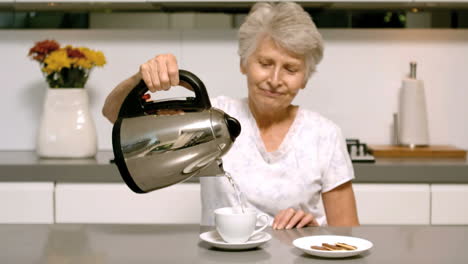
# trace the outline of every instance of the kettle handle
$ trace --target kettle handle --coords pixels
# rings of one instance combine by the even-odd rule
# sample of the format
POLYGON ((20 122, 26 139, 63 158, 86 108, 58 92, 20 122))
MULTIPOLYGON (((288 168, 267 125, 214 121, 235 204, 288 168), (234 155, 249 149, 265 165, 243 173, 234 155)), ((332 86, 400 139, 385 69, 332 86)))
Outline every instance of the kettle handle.
POLYGON ((149 90, 142 79, 127 96, 122 105, 119 112, 119 117, 129 117, 141 115, 145 113, 150 113, 156 110, 163 109, 173 109, 189 111, 194 111, 208 109, 212 107, 204 84, 196 75, 188 71, 180 69, 179 72, 179 79, 181 83, 184 82, 195 92, 195 98, 189 97, 185 100, 166 100, 158 102, 147 102, 143 99, 143 95, 149 90))
POLYGON ((179 78, 180 82, 184 82, 188 84, 194 91, 196 96, 195 99, 195 104, 197 104, 200 109, 210 109, 211 105, 209 97, 205 86, 201 80, 194 74, 188 71, 184 70, 180 69, 182 70, 179 70, 179 78))

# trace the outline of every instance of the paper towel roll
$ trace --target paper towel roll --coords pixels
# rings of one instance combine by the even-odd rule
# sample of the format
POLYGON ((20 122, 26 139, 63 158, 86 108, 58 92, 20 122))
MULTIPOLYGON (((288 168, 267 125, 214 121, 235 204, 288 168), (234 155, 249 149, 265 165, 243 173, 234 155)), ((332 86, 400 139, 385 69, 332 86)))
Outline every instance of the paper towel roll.
POLYGON ((404 79, 402 83, 399 112, 399 125, 400 131, 399 136, 400 144, 411 146, 425 146, 429 144, 428 122, 426 102, 424 88, 424 84, 422 80, 412 79, 404 79))

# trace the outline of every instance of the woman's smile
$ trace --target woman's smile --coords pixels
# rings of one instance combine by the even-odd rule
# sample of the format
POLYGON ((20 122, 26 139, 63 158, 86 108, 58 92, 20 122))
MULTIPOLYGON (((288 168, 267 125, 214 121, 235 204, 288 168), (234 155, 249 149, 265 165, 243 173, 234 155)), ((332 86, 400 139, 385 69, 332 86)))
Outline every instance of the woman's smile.
POLYGON ((270 97, 278 97, 283 95, 286 94, 278 91, 272 90, 274 89, 263 88, 259 88, 259 89, 265 96, 270 97))

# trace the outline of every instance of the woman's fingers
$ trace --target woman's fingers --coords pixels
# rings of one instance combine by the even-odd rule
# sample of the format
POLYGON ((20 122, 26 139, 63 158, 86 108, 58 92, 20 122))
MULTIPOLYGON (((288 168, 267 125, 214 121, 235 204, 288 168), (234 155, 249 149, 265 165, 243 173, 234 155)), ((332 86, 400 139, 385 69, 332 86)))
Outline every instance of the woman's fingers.
POLYGON ((295 227, 297 228, 301 228, 305 226, 319 226, 312 214, 303 212, 305 211, 299 210, 297 211, 291 208, 285 210, 281 210, 275 217, 272 227, 275 229, 290 229, 295 227))
POLYGON ((294 227, 298 224, 298 222, 302 220, 305 215, 304 211, 300 210, 298 211, 295 212, 295 213, 289 221, 285 227, 286 229, 290 229, 294 227))
POLYGON ((170 80, 168 75, 168 71, 166 62, 165 58, 160 58, 158 55, 156 62, 158 69, 157 73, 160 83, 161 90, 169 90, 170 86, 171 88, 170 80))
POLYGON ((286 210, 282 210, 275 216, 272 226, 273 229, 277 229, 278 224, 282 218, 283 216, 284 213, 285 215, 286 210))
POLYGON ((150 91, 154 92, 155 90, 154 83, 153 85, 151 74, 151 69, 149 64, 148 62, 146 63, 141 65, 140 68, 140 74, 143 80, 150 91))
POLYGON ((140 66, 140 73, 146 85, 151 92, 156 92, 156 91, 161 89, 160 87, 160 83, 158 73, 158 68, 157 63, 154 58, 145 63, 140 66))
POLYGON ((168 54, 167 61, 166 66, 167 64, 167 69, 170 81, 170 85, 173 86, 179 85, 179 70, 176 58, 174 55, 170 54, 168 54))
POLYGON ((170 54, 162 54, 164 55, 159 55, 145 63, 140 66, 140 72, 141 76, 148 88, 151 92, 155 92, 161 90, 168 90, 172 86, 179 85, 179 75, 177 61, 174 55, 170 54))
POLYGON ((305 226, 318 226, 318 224, 315 219, 311 214, 306 214, 297 225, 296 228, 301 228, 305 226))
POLYGON ((284 213, 281 218, 282 219, 279 219, 276 229, 284 229, 294 215, 295 214, 295 210, 291 208, 287 209, 286 209, 284 213))
POLYGON ((153 87, 148 87, 151 92, 155 92, 161 90, 161 85, 158 72, 159 70, 158 64, 155 60, 151 60, 149 64, 149 70, 150 70, 149 74, 151 78, 152 86, 153 87))
POLYGON ((177 115, 184 114, 186 113, 182 110, 168 109, 159 109, 155 112, 159 115, 177 115))

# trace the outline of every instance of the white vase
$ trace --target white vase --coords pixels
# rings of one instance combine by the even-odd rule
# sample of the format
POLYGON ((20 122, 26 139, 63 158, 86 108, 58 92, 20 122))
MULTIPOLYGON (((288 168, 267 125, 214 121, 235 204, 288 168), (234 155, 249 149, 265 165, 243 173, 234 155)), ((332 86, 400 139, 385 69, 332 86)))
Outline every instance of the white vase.
POLYGON ((37 153, 40 157, 49 158, 85 158, 94 157, 97 151, 97 139, 95 125, 89 110, 88 95, 86 89, 82 88, 48 88, 44 103, 42 116, 38 133, 37 144, 37 153))

